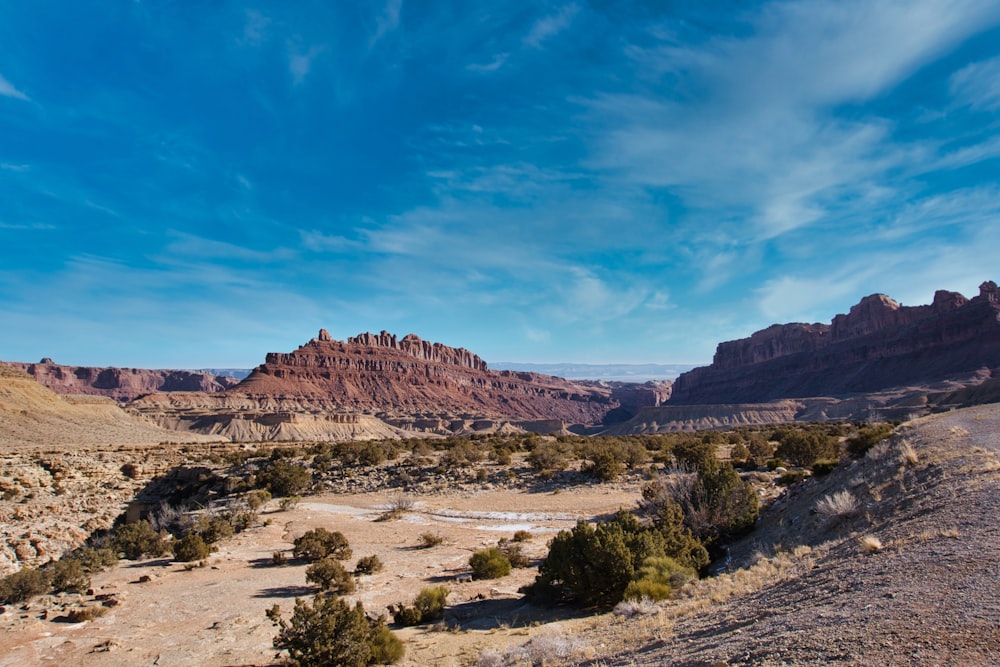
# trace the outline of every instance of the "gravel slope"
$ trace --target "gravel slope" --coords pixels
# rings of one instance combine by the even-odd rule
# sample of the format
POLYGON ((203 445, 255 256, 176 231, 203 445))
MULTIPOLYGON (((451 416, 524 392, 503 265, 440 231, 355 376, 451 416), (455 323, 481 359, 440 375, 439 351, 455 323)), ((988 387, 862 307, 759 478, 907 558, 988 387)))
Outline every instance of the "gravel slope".
MULTIPOLYGON (((861 461, 840 468, 825 479, 802 482, 774 510, 765 514, 756 533, 733 550, 734 562, 806 544, 795 564, 769 584, 677 619, 668 638, 646 643, 599 661, 607 665, 986 665, 1000 663, 1000 404, 970 408, 917 420, 861 461), (860 505, 854 514, 830 518, 815 512, 816 500, 839 489, 849 489, 860 505), (866 536, 879 539, 883 548, 867 553, 859 539, 866 536)), ((680 601, 674 613, 682 615, 685 602, 680 601)))

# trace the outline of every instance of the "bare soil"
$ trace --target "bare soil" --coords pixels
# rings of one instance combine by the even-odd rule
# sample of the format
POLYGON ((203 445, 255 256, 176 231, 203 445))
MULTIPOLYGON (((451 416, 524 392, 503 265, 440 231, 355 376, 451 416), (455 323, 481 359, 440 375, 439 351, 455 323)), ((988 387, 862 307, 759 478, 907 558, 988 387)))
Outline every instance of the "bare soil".
POLYGON ((534 566, 494 581, 466 581, 470 554, 522 529, 535 535, 524 547, 537 563, 554 531, 636 504, 642 481, 527 491, 505 488, 476 491, 468 486, 414 496, 415 508, 392 521, 379 520, 393 498, 387 492, 311 496, 292 511, 270 509, 260 516, 268 522, 224 542, 205 567, 190 569, 165 559, 124 563, 95 577, 93 595, 48 597, 0 613, 0 667, 59 663, 79 665, 269 665, 281 659, 270 643, 275 630, 263 613, 277 602, 288 614, 296 597, 311 597, 317 589, 305 583, 305 563, 273 566, 272 553, 281 549, 290 556, 292 539, 316 525, 343 532, 354 549, 348 568, 360 557, 375 554, 387 565, 383 572, 358 578, 358 590, 348 598, 362 601, 369 612, 382 613, 389 604, 410 601, 423 586, 443 584, 451 589, 444 623, 396 630, 407 647, 403 665, 533 664, 648 665, 1000 665, 1000 598, 996 591, 1000 566, 1000 405, 962 410, 914 421, 865 459, 841 466, 827 477, 798 483, 763 515, 756 532, 732 548, 732 571, 688 586, 678 599, 620 614, 537 608, 524 603, 516 589, 534 579, 534 566), (818 501, 845 489, 857 501, 854 510, 831 516, 816 511, 818 501), (66 623, 69 609, 105 604, 108 612, 90 622, 66 623), (443 544, 419 549, 421 533, 441 534, 443 544), (880 548, 865 548, 864 538, 879 540, 880 548))

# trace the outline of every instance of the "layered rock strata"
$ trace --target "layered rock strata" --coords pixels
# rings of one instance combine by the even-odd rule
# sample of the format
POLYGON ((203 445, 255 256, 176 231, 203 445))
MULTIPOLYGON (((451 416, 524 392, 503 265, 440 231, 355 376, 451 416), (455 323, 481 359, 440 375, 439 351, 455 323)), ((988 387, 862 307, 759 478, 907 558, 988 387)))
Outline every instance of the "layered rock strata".
POLYGON ((236 385, 238 380, 232 377, 214 375, 206 372, 179 370, 156 370, 131 368, 72 366, 56 364, 48 357, 37 363, 7 362, 9 366, 23 370, 40 383, 58 394, 106 396, 120 402, 128 402, 148 393, 183 391, 218 392, 236 385))
POLYGON ((521 424, 525 430, 538 430, 544 424, 584 424, 598 424, 612 410, 625 410, 625 419, 643 407, 659 405, 669 396, 669 383, 632 384, 574 381, 535 373, 490 370, 484 360, 467 350, 424 341, 412 334, 400 338, 386 332, 360 334, 345 341, 334 340, 326 330, 291 353, 268 353, 265 362, 235 387, 216 394, 192 393, 151 394, 133 402, 129 408, 162 426, 234 437, 255 436, 270 439, 298 434, 315 439, 344 438, 345 428, 331 428, 331 424, 361 424, 352 430, 353 436, 387 437, 392 434, 385 429, 442 433, 471 432, 503 428, 505 424, 521 424), (377 429, 373 417, 383 425, 377 429))
POLYGON ((955 292, 937 291, 932 304, 908 308, 879 293, 864 298, 846 314, 837 315, 830 324, 777 324, 740 340, 720 343, 711 365, 683 373, 674 384, 670 405, 758 403, 776 399, 852 395, 908 385, 926 384, 981 369, 1000 369, 1000 290, 993 281, 981 284, 979 296, 969 299, 955 292))

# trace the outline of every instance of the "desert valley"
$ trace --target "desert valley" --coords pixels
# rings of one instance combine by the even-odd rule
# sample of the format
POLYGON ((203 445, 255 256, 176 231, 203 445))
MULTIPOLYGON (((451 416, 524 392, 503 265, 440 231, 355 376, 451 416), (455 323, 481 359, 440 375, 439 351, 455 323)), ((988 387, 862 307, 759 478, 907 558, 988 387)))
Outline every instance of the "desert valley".
POLYGON ((776 324, 744 339, 719 343, 713 363, 668 379, 640 383, 574 380, 521 371, 496 371, 472 351, 385 332, 336 340, 325 330, 292 352, 272 352, 243 379, 201 371, 79 367, 13 360, 0 365, 0 568, 3 572, 0 665, 198 665, 345 664, 458 665, 986 665, 1000 663, 1000 559, 1000 289, 988 280, 974 297, 939 290, 930 305, 902 306, 884 294, 870 295, 828 324, 776 324))

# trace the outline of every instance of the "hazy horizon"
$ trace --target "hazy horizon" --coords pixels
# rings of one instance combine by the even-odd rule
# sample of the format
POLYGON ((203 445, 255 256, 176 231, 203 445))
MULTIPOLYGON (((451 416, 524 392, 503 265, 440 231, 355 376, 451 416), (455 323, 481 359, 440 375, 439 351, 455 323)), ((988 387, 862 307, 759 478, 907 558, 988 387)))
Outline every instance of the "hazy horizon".
POLYGON ((1000 4, 981 0, 724 2, 477 2, 250 3, 224 0, 196 8, 155 3, 5 3, 0 28, 0 202, 0 359, 146 368, 252 368, 270 351, 291 351, 325 327, 337 340, 381 329, 465 348, 485 359, 522 359, 516 363, 668 364, 711 359, 717 344, 783 322, 828 322, 870 293, 881 292, 908 306, 930 303, 937 288, 975 295, 980 282, 998 279, 1000 217, 1000 4))

